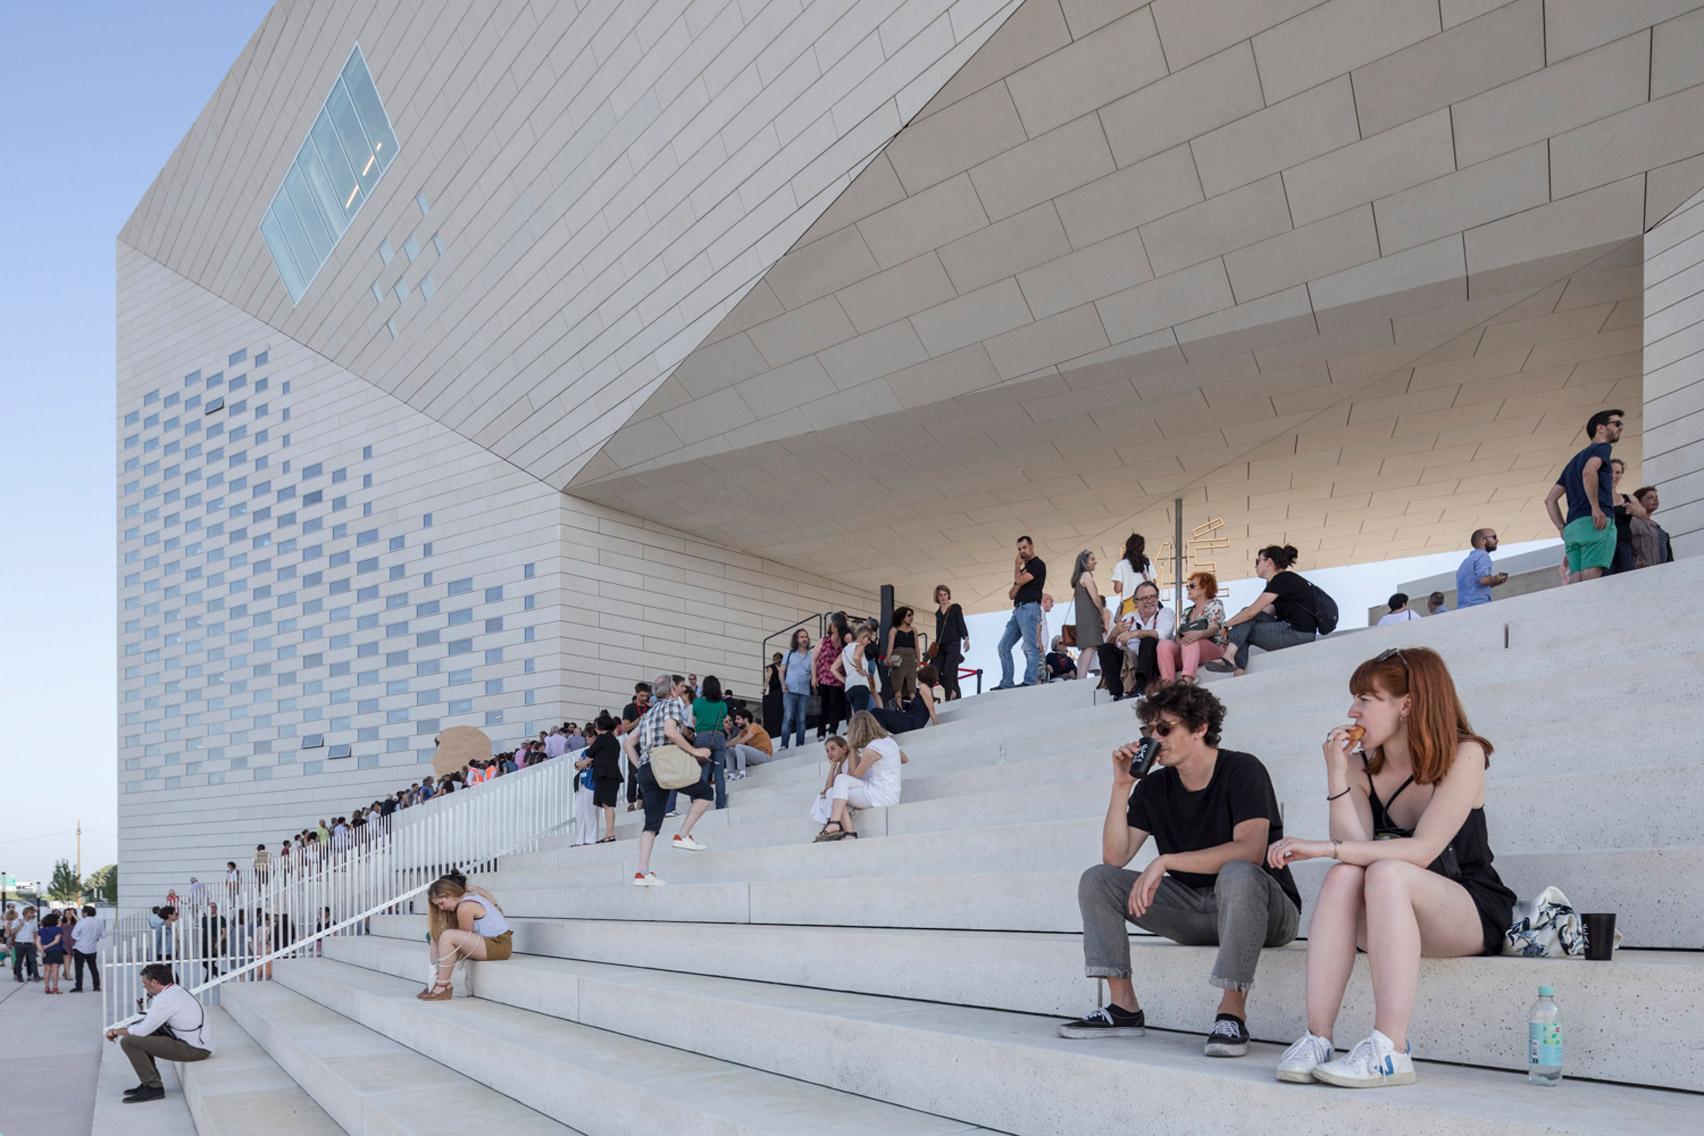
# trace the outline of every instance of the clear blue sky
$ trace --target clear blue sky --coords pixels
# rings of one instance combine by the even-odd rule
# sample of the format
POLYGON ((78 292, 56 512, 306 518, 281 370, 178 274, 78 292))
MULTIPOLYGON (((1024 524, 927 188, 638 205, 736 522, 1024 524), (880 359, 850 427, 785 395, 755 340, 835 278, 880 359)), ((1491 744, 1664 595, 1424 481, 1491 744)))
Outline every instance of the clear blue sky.
POLYGON ((0 216, 0 393, 0 520, 5 536, 0 562, 0 699, 6 787, 0 812, 0 871, 26 879, 45 877, 58 857, 74 857, 74 822, 82 817, 84 872, 115 859, 114 268, 116 233, 270 7, 260 0, 156 0, 147 4, 99 2, 0 6, 0 216))

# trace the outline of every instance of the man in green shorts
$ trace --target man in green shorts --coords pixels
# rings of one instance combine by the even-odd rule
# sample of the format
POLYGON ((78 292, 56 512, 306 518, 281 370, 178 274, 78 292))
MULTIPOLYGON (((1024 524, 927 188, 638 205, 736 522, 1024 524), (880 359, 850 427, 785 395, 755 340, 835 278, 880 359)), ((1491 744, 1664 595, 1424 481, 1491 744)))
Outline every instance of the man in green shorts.
POLYGON ((1546 509, 1565 544, 1565 568, 1570 583, 1599 578, 1613 563, 1617 540, 1613 518, 1614 501, 1612 489, 1611 446, 1622 437, 1624 416, 1620 409, 1601 410, 1590 417, 1585 428, 1591 443, 1572 457, 1545 499, 1546 509), (1567 511, 1565 518, 1559 503, 1565 496, 1567 511))

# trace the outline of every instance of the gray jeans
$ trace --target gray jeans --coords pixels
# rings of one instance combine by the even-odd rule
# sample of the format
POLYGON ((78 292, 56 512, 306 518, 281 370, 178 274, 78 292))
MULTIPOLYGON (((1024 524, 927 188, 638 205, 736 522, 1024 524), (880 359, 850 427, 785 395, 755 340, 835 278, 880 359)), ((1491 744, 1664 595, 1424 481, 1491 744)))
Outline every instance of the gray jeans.
POLYGON ((754 746, 743 744, 730 746, 728 751, 733 757, 733 763, 736 771, 744 773, 749 765, 756 765, 765 763, 773 759, 773 755, 765 752, 754 746))
POLYGON ((1252 645, 1267 651, 1274 651, 1313 642, 1317 638, 1316 633, 1301 631, 1278 619, 1270 610, 1260 612, 1254 619, 1231 628, 1228 633, 1231 644, 1237 648, 1235 667, 1247 671, 1250 661, 1248 648, 1252 645))
POLYGON ((1168 876, 1162 879, 1147 913, 1138 919, 1128 916, 1128 899, 1140 873, 1099 863, 1085 871, 1079 881, 1079 902, 1083 920, 1086 975, 1092 978, 1132 976, 1127 921, 1149 932, 1186 945, 1216 945, 1220 947, 1209 981, 1216 987, 1246 992, 1252 987, 1261 948, 1286 945, 1297 937, 1299 911, 1272 876, 1253 863, 1235 860, 1221 868, 1213 891, 1199 891, 1168 876))

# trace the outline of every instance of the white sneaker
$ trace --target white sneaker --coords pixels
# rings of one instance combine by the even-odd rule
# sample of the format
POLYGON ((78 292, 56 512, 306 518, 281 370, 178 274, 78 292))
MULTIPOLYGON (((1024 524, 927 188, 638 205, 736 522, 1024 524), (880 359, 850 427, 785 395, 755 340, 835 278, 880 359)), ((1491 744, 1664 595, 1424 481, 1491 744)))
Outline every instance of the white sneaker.
POLYGON ((1412 1084, 1417 1081, 1410 1051, 1396 1052, 1392 1040, 1375 1029, 1368 1037, 1357 1044, 1348 1056, 1323 1063, 1315 1068, 1313 1076, 1316 1081, 1348 1088, 1372 1088, 1412 1084))
POLYGON ((690 837, 676 834, 672 841, 672 846, 677 849, 691 851, 700 851, 707 850, 707 846, 690 837))
POLYGON ((633 884, 637 886, 647 887, 664 886, 665 882, 660 879, 653 873, 642 873, 636 872, 633 878, 633 884))
POLYGON ((1277 1067, 1276 1079, 1282 1082, 1310 1084, 1314 1082, 1314 1070, 1332 1059, 1334 1052, 1332 1042, 1309 1032, 1290 1046, 1283 1055, 1277 1067))

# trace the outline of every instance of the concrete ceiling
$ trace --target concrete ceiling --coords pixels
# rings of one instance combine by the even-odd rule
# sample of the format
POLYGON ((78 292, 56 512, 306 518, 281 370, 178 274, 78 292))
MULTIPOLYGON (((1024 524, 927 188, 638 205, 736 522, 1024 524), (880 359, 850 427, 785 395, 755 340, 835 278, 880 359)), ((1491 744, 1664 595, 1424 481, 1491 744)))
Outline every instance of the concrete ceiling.
POLYGON ((1662 21, 1698 5, 1478 4, 1409 0, 1219 4, 1026 1, 605 444, 568 490, 861 585, 893 580, 922 590, 939 578, 994 595, 1012 534, 1028 529, 1066 555, 1087 544, 1111 552, 1131 527, 1168 531, 1170 499, 1183 494, 1189 521, 1224 515, 1239 565, 1253 546, 1287 538, 1319 566, 1460 546, 1475 523, 1499 525, 1507 541, 1551 532, 1537 503, 1591 408, 1618 398, 1637 423, 1641 337, 1639 235, 1703 183, 1704 119, 1704 54, 1704 11, 1662 21))

